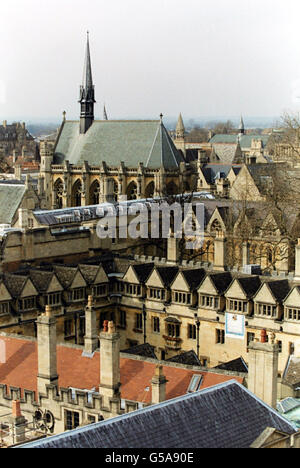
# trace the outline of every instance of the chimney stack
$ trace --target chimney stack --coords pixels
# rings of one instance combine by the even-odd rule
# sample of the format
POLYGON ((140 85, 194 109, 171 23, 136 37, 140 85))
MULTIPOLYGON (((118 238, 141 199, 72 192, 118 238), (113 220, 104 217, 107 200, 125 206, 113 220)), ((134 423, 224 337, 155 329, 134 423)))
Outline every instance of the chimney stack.
POLYGON ((179 239, 175 237, 173 232, 171 232, 169 237, 167 241, 167 259, 168 263, 170 263, 177 264, 179 260, 179 239))
POLYGON ((17 164, 16 163, 14 167, 14 171, 15 179, 17 180, 21 180, 22 178, 22 170, 21 165, 17 164))
POLYGON ((270 342, 267 342, 267 335, 266 330, 262 330, 260 342, 251 342, 249 345, 249 369, 248 386, 249 390, 271 407, 276 409, 277 399, 278 362, 278 357, 279 349, 277 344, 275 344, 275 336, 273 333, 270 342))
POLYGON ((120 385, 121 387, 120 378, 120 335, 116 332, 114 323, 106 320, 104 324, 103 332, 100 335, 100 381, 99 392, 103 399, 103 403, 106 408, 110 408, 117 414, 120 406, 120 385), (116 408, 113 410, 112 407, 116 408))
POLYGON ((223 231, 219 232, 217 232, 216 235, 214 242, 214 269, 218 271, 225 271, 226 269, 226 240, 225 235, 223 231))
POLYGON ((20 405, 20 401, 15 399, 12 403, 12 414, 9 418, 10 433, 9 436, 4 438, 4 441, 11 445, 17 444, 25 441, 26 425, 27 421, 24 416, 22 416, 20 405))
POLYGON ((151 382, 152 392, 152 404, 157 404, 162 402, 166 400, 166 385, 167 381, 163 373, 163 366, 161 365, 157 365, 155 371, 155 373, 153 377, 151 382))
POLYGON ((47 385, 53 385, 58 387, 57 361, 56 340, 56 319, 50 306, 46 306, 45 313, 40 316, 37 320, 37 331, 38 353, 38 392, 40 393, 47 394, 47 385))
POLYGON ((84 355, 88 357, 89 355, 91 358, 98 347, 99 343, 97 332, 96 312, 93 303, 93 297, 89 295, 88 299, 88 303, 85 309, 85 326, 84 349, 84 355))

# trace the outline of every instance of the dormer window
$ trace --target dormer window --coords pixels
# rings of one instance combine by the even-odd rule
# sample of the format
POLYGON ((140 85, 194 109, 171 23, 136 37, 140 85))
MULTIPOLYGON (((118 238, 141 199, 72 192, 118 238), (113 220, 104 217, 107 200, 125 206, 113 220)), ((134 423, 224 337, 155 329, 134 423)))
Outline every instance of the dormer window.
POLYGON ((4 303, 0 303, 0 316, 7 315, 10 313, 10 303, 8 302, 2 302, 4 303))
POLYGON ((79 302, 85 299, 85 288, 78 288, 71 290, 69 293, 69 301, 72 302, 79 302))
POLYGON ((256 315, 262 316, 265 317, 276 318, 277 316, 277 306, 272 305, 268 304, 257 303, 255 306, 255 311, 256 315))
POLYGON ((141 296, 141 291, 142 293, 141 286, 139 285, 132 284, 126 283, 125 283, 124 286, 124 290, 126 295, 133 296, 141 296))
POLYGON ((182 304, 191 305, 192 303, 192 295, 191 293, 187 293, 176 291, 174 291, 173 294, 173 302, 178 304, 182 304))
POLYGON ((21 299, 18 301, 19 311, 24 312, 30 311, 35 309, 36 307, 36 297, 31 297, 27 298, 21 299))
POLYGON ((246 301, 236 300, 232 299, 228 299, 227 302, 227 308, 229 311, 234 312, 247 313, 248 311, 248 302, 246 301))
POLYGON ((206 295, 200 295, 200 300, 199 302, 201 307, 216 310, 218 310, 220 305, 220 300, 218 297, 206 295))
POLYGON ((287 320, 300 322, 300 309, 298 308, 294 308, 286 307, 285 310, 285 319, 287 320))
POLYGON ((164 289, 158 288, 149 288, 148 293, 148 298, 151 299, 156 300, 160 300, 164 301, 166 297, 166 293, 164 289))
POLYGON ((58 306, 61 305, 61 292, 53 292, 55 293, 50 293, 46 295, 45 300, 46 305, 54 306, 58 306))
POLYGON ((101 285, 97 285, 92 288, 94 298, 95 297, 107 297, 108 291, 108 286, 107 284, 103 284, 101 285))

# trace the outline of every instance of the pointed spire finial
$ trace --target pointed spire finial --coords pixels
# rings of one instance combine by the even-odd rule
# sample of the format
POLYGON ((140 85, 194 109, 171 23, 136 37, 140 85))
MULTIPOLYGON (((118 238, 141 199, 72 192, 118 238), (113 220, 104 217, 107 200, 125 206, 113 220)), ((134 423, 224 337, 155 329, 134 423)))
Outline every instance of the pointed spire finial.
POLYGON ((160 116, 160 120, 162 123, 163 118, 163 114, 161 112, 160 116))
POLYGON ((108 120, 108 118, 105 104, 104 103, 103 116, 103 120, 108 120))

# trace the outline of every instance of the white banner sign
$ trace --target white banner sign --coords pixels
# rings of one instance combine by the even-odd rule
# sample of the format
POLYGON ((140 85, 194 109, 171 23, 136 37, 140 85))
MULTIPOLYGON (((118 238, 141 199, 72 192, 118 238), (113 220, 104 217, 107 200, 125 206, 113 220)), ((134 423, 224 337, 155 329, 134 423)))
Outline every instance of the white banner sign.
POLYGON ((239 339, 243 340, 245 337, 245 316, 243 315, 236 314, 226 313, 225 332, 226 337, 231 338, 239 339))

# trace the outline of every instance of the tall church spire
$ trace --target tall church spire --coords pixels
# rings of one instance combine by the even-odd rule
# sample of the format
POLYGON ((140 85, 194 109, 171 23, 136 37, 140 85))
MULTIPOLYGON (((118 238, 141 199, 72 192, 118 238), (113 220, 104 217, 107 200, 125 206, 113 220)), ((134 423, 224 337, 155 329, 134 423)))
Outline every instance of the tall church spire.
POLYGON ((89 37, 89 33, 87 33, 87 41, 85 62, 83 76, 83 81, 80 87, 80 99, 79 101, 81 105, 80 124, 80 133, 85 134, 92 124, 94 120, 94 112, 95 94, 93 82, 92 77, 92 72, 90 52, 89 37))
POLYGON ((239 128, 239 132, 240 134, 244 134, 245 132, 245 130, 244 123, 242 115, 241 118, 239 128))
POLYGON ((176 127, 176 138, 184 138, 185 133, 185 129, 182 117, 182 115, 180 112, 178 120, 176 127))

